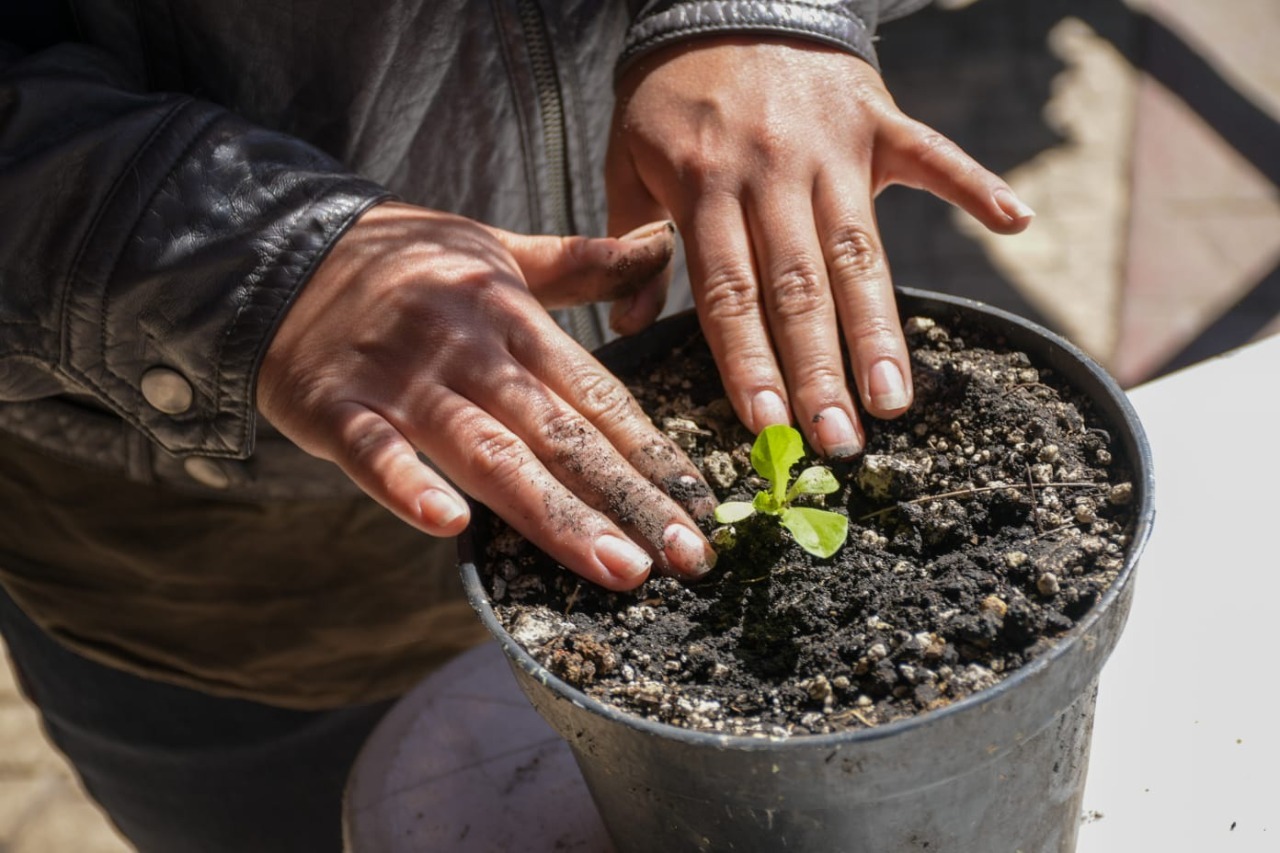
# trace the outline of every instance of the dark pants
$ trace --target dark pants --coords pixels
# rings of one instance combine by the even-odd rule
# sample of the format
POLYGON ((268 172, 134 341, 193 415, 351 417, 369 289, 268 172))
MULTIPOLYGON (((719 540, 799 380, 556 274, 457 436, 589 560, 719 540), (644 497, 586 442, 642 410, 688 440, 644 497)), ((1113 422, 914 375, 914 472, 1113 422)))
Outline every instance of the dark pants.
POLYGON ((64 648, 35 625, 0 588, 0 625, 23 690, 39 709, 49 737, 78 770, 85 787, 139 851, 162 853, 205 851, 212 853, 318 853, 341 850, 341 798, 347 774, 364 740, 390 705, 390 701, 323 712, 293 711, 240 700, 220 698, 138 677, 91 661, 64 648))

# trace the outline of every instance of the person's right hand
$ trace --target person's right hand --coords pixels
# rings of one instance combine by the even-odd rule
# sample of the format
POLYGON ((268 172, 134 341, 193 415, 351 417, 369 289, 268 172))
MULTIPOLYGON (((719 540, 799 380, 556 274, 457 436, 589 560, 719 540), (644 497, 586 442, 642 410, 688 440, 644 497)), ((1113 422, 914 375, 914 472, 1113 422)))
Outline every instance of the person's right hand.
POLYGON ((363 490, 410 524, 433 536, 455 535, 466 526, 470 513, 451 482, 496 512, 533 543, 582 577, 618 591, 636 587, 653 567, 692 578, 709 570, 715 554, 688 513, 700 516, 714 508, 714 499, 692 463, 646 417, 621 383, 558 327, 544 308, 627 296, 665 272, 673 250, 673 230, 663 222, 637 236, 602 239, 521 236, 494 229, 468 219, 389 201, 371 209, 341 238, 290 307, 267 351, 258 376, 257 401, 263 416, 304 450, 338 464, 363 490))
MULTIPOLYGON (((878 419, 902 416, 913 400, 909 356, 875 216, 875 195, 893 183, 925 189, 963 209, 996 233, 1012 234, 1027 228, 1033 212, 1016 198, 1008 184, 935 131, 901 113, 874 67, 852 53, 808 40, 764 33, 699 37, 669 44, 637 60, 621 77, 606 171, 611 231, 616 234, 662 215, 673 218, 685 238, 691 285, 701 324, 738 417, 754 432, 794 419, 811 447, 824 456, 845 460, 861 452, 867 438, 858 407, 878 419)), ((664 292, 655 288, 616 304, 611 318, 615 332, 629 335, 649 324, 661 311, 664 292)))

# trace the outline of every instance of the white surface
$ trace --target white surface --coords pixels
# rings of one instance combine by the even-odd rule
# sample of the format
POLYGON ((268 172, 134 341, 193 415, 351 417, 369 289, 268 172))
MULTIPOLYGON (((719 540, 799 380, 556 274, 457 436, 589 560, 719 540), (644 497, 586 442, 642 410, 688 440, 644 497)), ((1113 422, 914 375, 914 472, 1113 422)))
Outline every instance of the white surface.
POLYGON ((1082 825, 1078 853, 1280 852, 1280 715, 1277 711, 1277 599, 1280 595, 1280 496, 1275 493, 1280 472, 1280 337, 1275 337, 1136 389, 1130 395, 1154 450, 1157 514, 1153 534, 1140 563, 1130 622, 1102 673, 1084 810, 1102 815, 1082 825))
POLYGON ((599 853, 612 849, 568 748, 532 708, 516 685, 498 643, 490 642, 456 658, 396 704, 365 744, 349 781, 344 813, 348 850, 357 853, 498 853, 559 850, 599 853))
MULTIPOLYGON (((1139 565, 1135 598, 1128 625, 1102 673, 1078 853, 1271 853, 1280 851, 1280 717, 1275 705, 1277 614, 1271 609, 1280 593, 1280 566, 1275 539, 1280 533, 1280 496, 1272 493, 1280 466, 1274 445, 1280 430, 1280 336, 1137 389, 1130 395, 1151 441, 1155 460, 1157 515, 1154 532, 1139 565)), ((497 645, 492 642, 452 662, 401 701, 375 732, 356 765, 345 814, 353 853, 385 853, 564 850, 599 853, 610 848, 570 753, 520 694, 497 645)))

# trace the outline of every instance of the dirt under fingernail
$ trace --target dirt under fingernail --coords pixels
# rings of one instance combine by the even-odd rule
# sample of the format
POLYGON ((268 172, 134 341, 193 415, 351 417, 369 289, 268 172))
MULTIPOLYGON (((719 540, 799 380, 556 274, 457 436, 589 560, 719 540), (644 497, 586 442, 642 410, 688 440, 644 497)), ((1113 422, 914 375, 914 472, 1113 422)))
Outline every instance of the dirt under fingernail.
POLYGON ((669 564, 673 570, 688 577, 700 577, 710 571, 715 562, 715 553, 710 550, 701 536, 683 524, 676 523, 668 526, 663 535, 663 550, 669 564))

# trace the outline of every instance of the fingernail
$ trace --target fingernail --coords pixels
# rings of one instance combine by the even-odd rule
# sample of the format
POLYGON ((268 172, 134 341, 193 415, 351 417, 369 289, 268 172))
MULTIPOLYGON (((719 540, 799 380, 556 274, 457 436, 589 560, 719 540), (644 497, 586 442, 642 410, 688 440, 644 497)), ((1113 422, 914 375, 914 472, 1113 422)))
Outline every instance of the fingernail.
POLYGON ((757 393, 751 401, 751 413, 754 427, 756 431, 760 431, 766 426, 774 424, 790 424, 789 412, 781 397, 775 391, 765 390, 757 393))
POLYGON ((1028 219, 1035 216, 1035 211, 1015 195, 1011 190, 1003 188, 995 191, 993 196, 998 205, 1006 215, 1015 220, 1028 219))
POLYGON ((910 404, 903 375, 896 363, 886 358, 874 364, 870 369, 868 385, 868 395, 872 408, 883 411, 890 411, 905 408, 910 404))
POLYGON ((465 508, 451 495, 437 489, 429 489, 420 495, 418 500, 420 513, 431 524, 441 527, 446 527, 465 513, 465 508))
POLYGON ((667 557, 670 565, 686 576, 695 578, 704 575, 714 567, 716 560, 716 554, 702 538, 688 527, 674 522, 663 531, 663 550, 667 557))
POLYGON ((863 447, 851 420, 844 410, 833 406, 822 411, 815 419, 815 430, 819 444, 827 457, 846 458, 857 454, 863 447))
POLYGON ((623 580, 630 581, 642 576, 652 567, 652 559, 641 549, 632 542, 610 534, 604 534, 597 538, 594 547, 595 556, 612 576, 623 580))
POLYGON ((637 227, 618 239, 625 241, 642 241, 665 233, 669 234, 674 233, 675 229, 674 223, 669 220, 661 220, 637 227))

